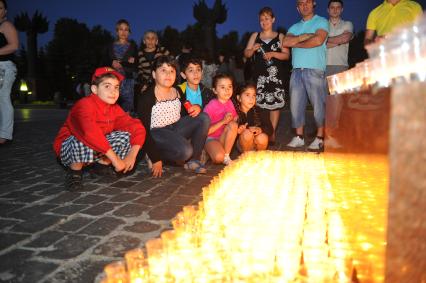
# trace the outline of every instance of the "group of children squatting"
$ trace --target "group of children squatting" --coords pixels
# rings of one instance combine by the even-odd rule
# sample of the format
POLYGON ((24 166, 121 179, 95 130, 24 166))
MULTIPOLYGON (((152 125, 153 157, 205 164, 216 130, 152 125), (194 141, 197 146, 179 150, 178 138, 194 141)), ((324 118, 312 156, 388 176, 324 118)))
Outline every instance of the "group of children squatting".
POLYGON ((92 77, 91 88, 92 94, 81 99, 74 105, 54 141, 54 149, 60 163, 67 168, 66 183, 67 189, 74 191, 82 188, 82 168, 90 168, 95 173, 102 175, 116 172, 127 173, 133 169, 140 149, 145 153, 154 177, 161 177, 164 161, 179 165, 198 174, 206 173, 205 162, 201 162, 204 150, 213 163, 229 165, 232 161, 229 155, 235 143, 240 152, 267 149, 269 137, 273 131, 268 112, 256 108, 256 85, 247 84, 241 87, 234 97, 235 91, 233 78, 225 74, 217 74, 213 79, 212 90, 200 84, 202 76, 202 62, 199 58, 189 57, 180 67, 180 76, 187 81, 174 88, 178 67, 175 60, 168 56, 160 56, 155 61, 152 72, 154 84, 146 90, 138 101, 136 107, 138 118, 133 118, 116 103, 119 97, 120 84, 125 77, 111 67, 97 68, 92 77))

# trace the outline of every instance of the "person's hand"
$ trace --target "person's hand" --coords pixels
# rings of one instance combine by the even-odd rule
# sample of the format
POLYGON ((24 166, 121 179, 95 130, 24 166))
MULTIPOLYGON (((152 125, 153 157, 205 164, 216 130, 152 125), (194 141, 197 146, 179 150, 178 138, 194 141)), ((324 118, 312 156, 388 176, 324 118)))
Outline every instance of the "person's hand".
POLYGON ((189 108, 188 112, 189 116, 193 117, 197 117, 201 111, 201 108, 198 104, 194 104, 189 108))
POLYGON ((116 159, 118 160, 116 160, 111 164, 113 165, 116 172, 120 172, 124 170, 126 166, 126 163, 125 165, 124 161, 119 158, 116 159))
POLYGON ((249 129, 253 134, 254 135, 256 136, 260 134, 261 132, 262 134, 262 129, 259 127, 249 127, 249 129))
POLYGON ((222 121, 223 121, 223 124, 226 125, 232 121, 233 120, 233 116, 232 113, 228 112, 229 113, 226 113, 222 121))
POLYGON ((152 176, 155 178, 161 177, 162 175, 163 170, 162 169, 162 161, 160 161, 162 160, 158 161, 152 164, 152 176))
POLYGON ((121 65, 120 61, 116 60, 113 60, 112 63, 112 67, 115 69, 122 69, 122 65, 121 65))
POLYGON ((261 44, 257 43, 253 45, 253 51, 257 51, 261 46, 261 44))
POLYGON ((272 59, 273 57, 274 59, 274 52, 266 52, 263 57, 266 61, 268 61, 272 59))
POLYGON ((129 63, 134 63, 135 62, 135 58, 133 57, 129 57, 128 62, 129 63))
POLYGON ((244 124, 239 126, 237 132, 239 134, 240 134, 246 130, 248 124, 246 123, 244 124))
POLYGON ((135 156, 128 154, 123 160, 123 161, 125 165, 124 170, 123 168, 123 173, 126 173, 132 170, 134 166, 136 160, 136 156, 135 156))

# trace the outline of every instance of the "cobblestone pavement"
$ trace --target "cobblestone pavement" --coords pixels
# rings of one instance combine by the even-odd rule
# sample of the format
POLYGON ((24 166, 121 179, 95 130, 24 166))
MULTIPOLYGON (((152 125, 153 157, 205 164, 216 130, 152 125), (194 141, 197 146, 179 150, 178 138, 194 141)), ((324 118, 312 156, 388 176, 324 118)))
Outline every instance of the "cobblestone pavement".
MULTIPOLYGON (((133 173, 124 177, 112 179, 99 178, 86 173, 84 177, 84 189, 80 192, 66 192, 63 187, 64 169, 56 162, 52 148, 52 141, 67 114, 67 110, 51 109, 18 109, 15 114, 15 134, 13 143, 0 147, 0 282, 94 282, 106 264, 122 258, 127 250, 143 245, 147 240, 158 236, 164 230, 171 228, 170 219, 186 205, 198 203, 202 187, 208 185, 213 176, 217 175, 224 166, 208 165, 208 175, 195 175, 178 167, 166 167, 165 176, 159 179, 150 178, 145 163, 139 163, 133 173)), ((278 134, 278 142, 274 149, 281 149, 291 138, 289 111, 284 111, 282 117, 278 134)))

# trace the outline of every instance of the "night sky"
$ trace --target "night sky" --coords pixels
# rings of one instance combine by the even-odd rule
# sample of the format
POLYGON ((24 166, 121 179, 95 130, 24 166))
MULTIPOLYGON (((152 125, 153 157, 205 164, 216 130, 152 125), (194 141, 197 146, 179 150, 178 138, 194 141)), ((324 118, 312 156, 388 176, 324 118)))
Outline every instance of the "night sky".
MULTIPOLYGON (((8 2, 8 18, 12 20, 19 12, 27 12, 31 15, 38 9, 49 21, 49 32, 39 36, 39 45, 44 45, 52 38, 55 22, 62 17, 74 18, 81 22, 85 23, 90 27, 100 24, 107 30, 114 31, 115 22, 122 17, 130 22, 132 31, 131 38, 139 43, 144 31, 148 29, 160 30, 169 25, 181 31, 189 25, 196 23, 193 17, 192 6, 199 0, 122 0, 118 1, 106 0, 75 0, 71 1, 55 0, 14 0, 8 2)), ((217 26, 218 35, 221 36, 233 30, 238 31, 240 36, 247 31, 251 32, 260 30, 257 13, 264 6, 270 6, 274 11, 276 18, 276 26, 282 26, 288 29, 292 24, 300 20, 295 4, 296 0, 223 0, 228 10, 228 17, 225 23, 217 26)), ((356 32, 365 29, 365 23, 369 12, 375 7, 383 2, 383 0, 346 0, 343 15, 344 19, 352 21, 356 32)), ((327 6, 328 0, 317 0, 316 13, 327 18, 327 6)), ((424 10, 426 7, 426 0, 418 0, 424 10)), ((205 0, 210 8, 215 0, 205 0)), ((25 38, 21 32, 20 38, 22 42, 25 38)))

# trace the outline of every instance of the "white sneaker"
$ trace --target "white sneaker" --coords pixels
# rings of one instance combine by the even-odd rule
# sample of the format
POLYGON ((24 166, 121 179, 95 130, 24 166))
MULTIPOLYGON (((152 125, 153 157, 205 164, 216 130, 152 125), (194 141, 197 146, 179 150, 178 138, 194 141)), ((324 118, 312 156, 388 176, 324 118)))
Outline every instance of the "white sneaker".
POLYGON ((317 137, 314 140, 308 147, 309 150, 319 150, 323 148, 324 141, 321 139, 317 137))
POLYGON ((233 162, 229 155, 225 154, 223 164, 227 166, 228 165, 229 165, 233 162))
POLYGON ((287 144, 287 147, 295 148, 304 146, 305 145, 304 140, 305 139, 298 137, 300 136, 297 136, 293 137, 291 141, 287 144))

